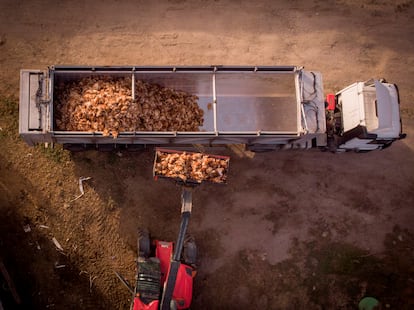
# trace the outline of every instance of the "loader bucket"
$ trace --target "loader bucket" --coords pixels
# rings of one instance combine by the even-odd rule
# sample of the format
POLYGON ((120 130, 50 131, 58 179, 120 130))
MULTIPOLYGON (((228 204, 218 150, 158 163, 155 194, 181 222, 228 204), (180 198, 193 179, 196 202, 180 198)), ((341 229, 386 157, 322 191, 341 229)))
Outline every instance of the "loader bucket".
POLYGON ((226 156, 206 154, 194 152, 179 151, 162 148, 156 148, 153 170, 154 179, 157 180, 159 177, 172 179, 178 182, 190 185, 192 184, 196 185, 206 181, 206 182, 226 184, 230 157, 226 156))

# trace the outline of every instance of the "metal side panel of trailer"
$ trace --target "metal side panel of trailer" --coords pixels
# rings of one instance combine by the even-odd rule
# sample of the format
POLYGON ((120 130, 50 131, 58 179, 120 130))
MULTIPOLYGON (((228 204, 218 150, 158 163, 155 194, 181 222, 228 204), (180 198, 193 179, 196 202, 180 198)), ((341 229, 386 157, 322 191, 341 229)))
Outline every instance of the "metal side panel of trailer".
POLYGON ((173 67, 125 66, 121 67, 53 66, 46 71, 34 70, 22 70, 20 90, 20 135, 30 145, 43 142, 53 142, 61 144, 227 144, 237 143, 258 144, 286 144, 296 140, 306 140, 307 134, 312 139, 316 138, 318 145, 325 145, 325 122, 322 80, 319 73, 308 72, 293 66, 266 67, 238 66, 173 67), (150 131, 120 132, 117 138, 103 136, 101 132, 78 132, 57 130, 55 126, 54 111, 57 85, 73 82, 90 76, 131 77, 133 97, 135 90, 134 81, 139 80, 182 91, 195 95, 199 98, 198 104, 204 113, 204 122, 198 132, 154 132, 150 131))

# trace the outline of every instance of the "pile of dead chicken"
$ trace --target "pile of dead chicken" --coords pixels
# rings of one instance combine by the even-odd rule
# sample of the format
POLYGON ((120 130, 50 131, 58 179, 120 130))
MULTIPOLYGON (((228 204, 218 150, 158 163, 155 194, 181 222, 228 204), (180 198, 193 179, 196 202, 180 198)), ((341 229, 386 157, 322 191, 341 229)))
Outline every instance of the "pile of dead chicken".
POLYGON ((160 151, 157 151, 156 161, 154 167, 154 175, 157 176, 157 175, 176 179, 180 179, 183 181, 192 181, 200 183, 203 181, 208 181, 216 183, 225 183, 227 178, 227 174, 229 163, 229 158, 214 157, 205 154, 197 153, 168 153, 160 151))
POLYGON ((58 85, 55 89, 55 109, 57 130, 89 132, 102 132, 103 136, 112 135, 115 139, 120 132, 151 131, 182 131, 186 132, 197 131, 203 124, 203 111, 197 104, 198 97, 187 93, 138 80, 135 85, 136 100, 132 97, 131 78, 93 77, 88 77, 75 81, 58 85))

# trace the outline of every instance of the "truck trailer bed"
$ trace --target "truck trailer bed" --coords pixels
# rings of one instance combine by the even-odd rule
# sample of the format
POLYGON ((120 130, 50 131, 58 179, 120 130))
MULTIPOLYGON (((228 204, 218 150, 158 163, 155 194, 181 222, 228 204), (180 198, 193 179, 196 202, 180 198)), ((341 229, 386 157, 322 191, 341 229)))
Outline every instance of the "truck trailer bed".
POLYGON ((254 144, 283 144, 310 134, 310 140, 316 137, 323 146, 324 142, 322 135, 325 131, 324 101, 320 74, 307 72, 294 66, 272 67, 240 67, 218 66, 192 67, 127 67, 90 67, 54 66, 45 71, 33 70, 21 70, 20 120, 20 134, 27 143, 31 145, 42 142, 53 142, 64 144, 190 144, 198 143, 213 144, 243 143, 254 144), (169 130, 134 130, 122 131, 115 135, 109 136, 101 131, 76 131, 60 129, 56 124, 57 106, 57 99, 65 85, 70 85, 88 77, 118 79, 127 79, 131 81, 131 91, 134 102, 140 95, 136 87, 137 81, 188 93, 197 97, 197 103, 203 114, 203 124, 196 130, 189 131, 169 130), (313 99, 313 108, 307 111, 303 104, 313 99), (319 109, 319 115, 314 113, 319 109), (313 127, 308 124, 318 124, 313 127))

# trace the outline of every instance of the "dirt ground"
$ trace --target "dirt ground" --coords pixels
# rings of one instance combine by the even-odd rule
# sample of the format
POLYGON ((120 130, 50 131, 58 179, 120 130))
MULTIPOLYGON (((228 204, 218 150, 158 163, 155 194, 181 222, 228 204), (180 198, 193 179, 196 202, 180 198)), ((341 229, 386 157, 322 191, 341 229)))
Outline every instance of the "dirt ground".
MULTIPOLYGON (((414 0, 246 1, 239 0, 100 1, 0 0, 0 257, 14 281, 23 309, 128 309, 131 296, 113 272, 120 272, 130 283, 134 280, 136 228, 145 225, 154 237, 175 240, 180 218, 180 188, 166 181, 155 182, 152 178, 153 149, 135 153, 100 153, 93 151, 72 154, 59 148, 29 147, 18 137, 19 69, 44 69, 53 64, 84 65, 296 65, 323 72, 325 92, 334 92, 356 81, 383 77, 399 86, 403 126, 408 138, 396 142, 388 149, 362 154, 352 153, 334 154, 317 150, 258 153, 252 158, 240 157, 228 149, 216 149, 215 154, 231 155, 231 167, 227 186, 205 185, 195 189, 193 213, 189 228, 199 245, 199 272, 195 280, 193 309, 355 309, 362 296, 373 296, 380 300, 384 309, 414 309, 414 95, 412 78, 414 74, 414 0), (92 178, 85 182, 85 196, 72 201, 79 193, 78 179, 82 176, 92 178), (58 241, 63 251, 57 250, 52 238, 58 241)), ((14 303, 2 278, 0 294, 5 306, 14 303)))

